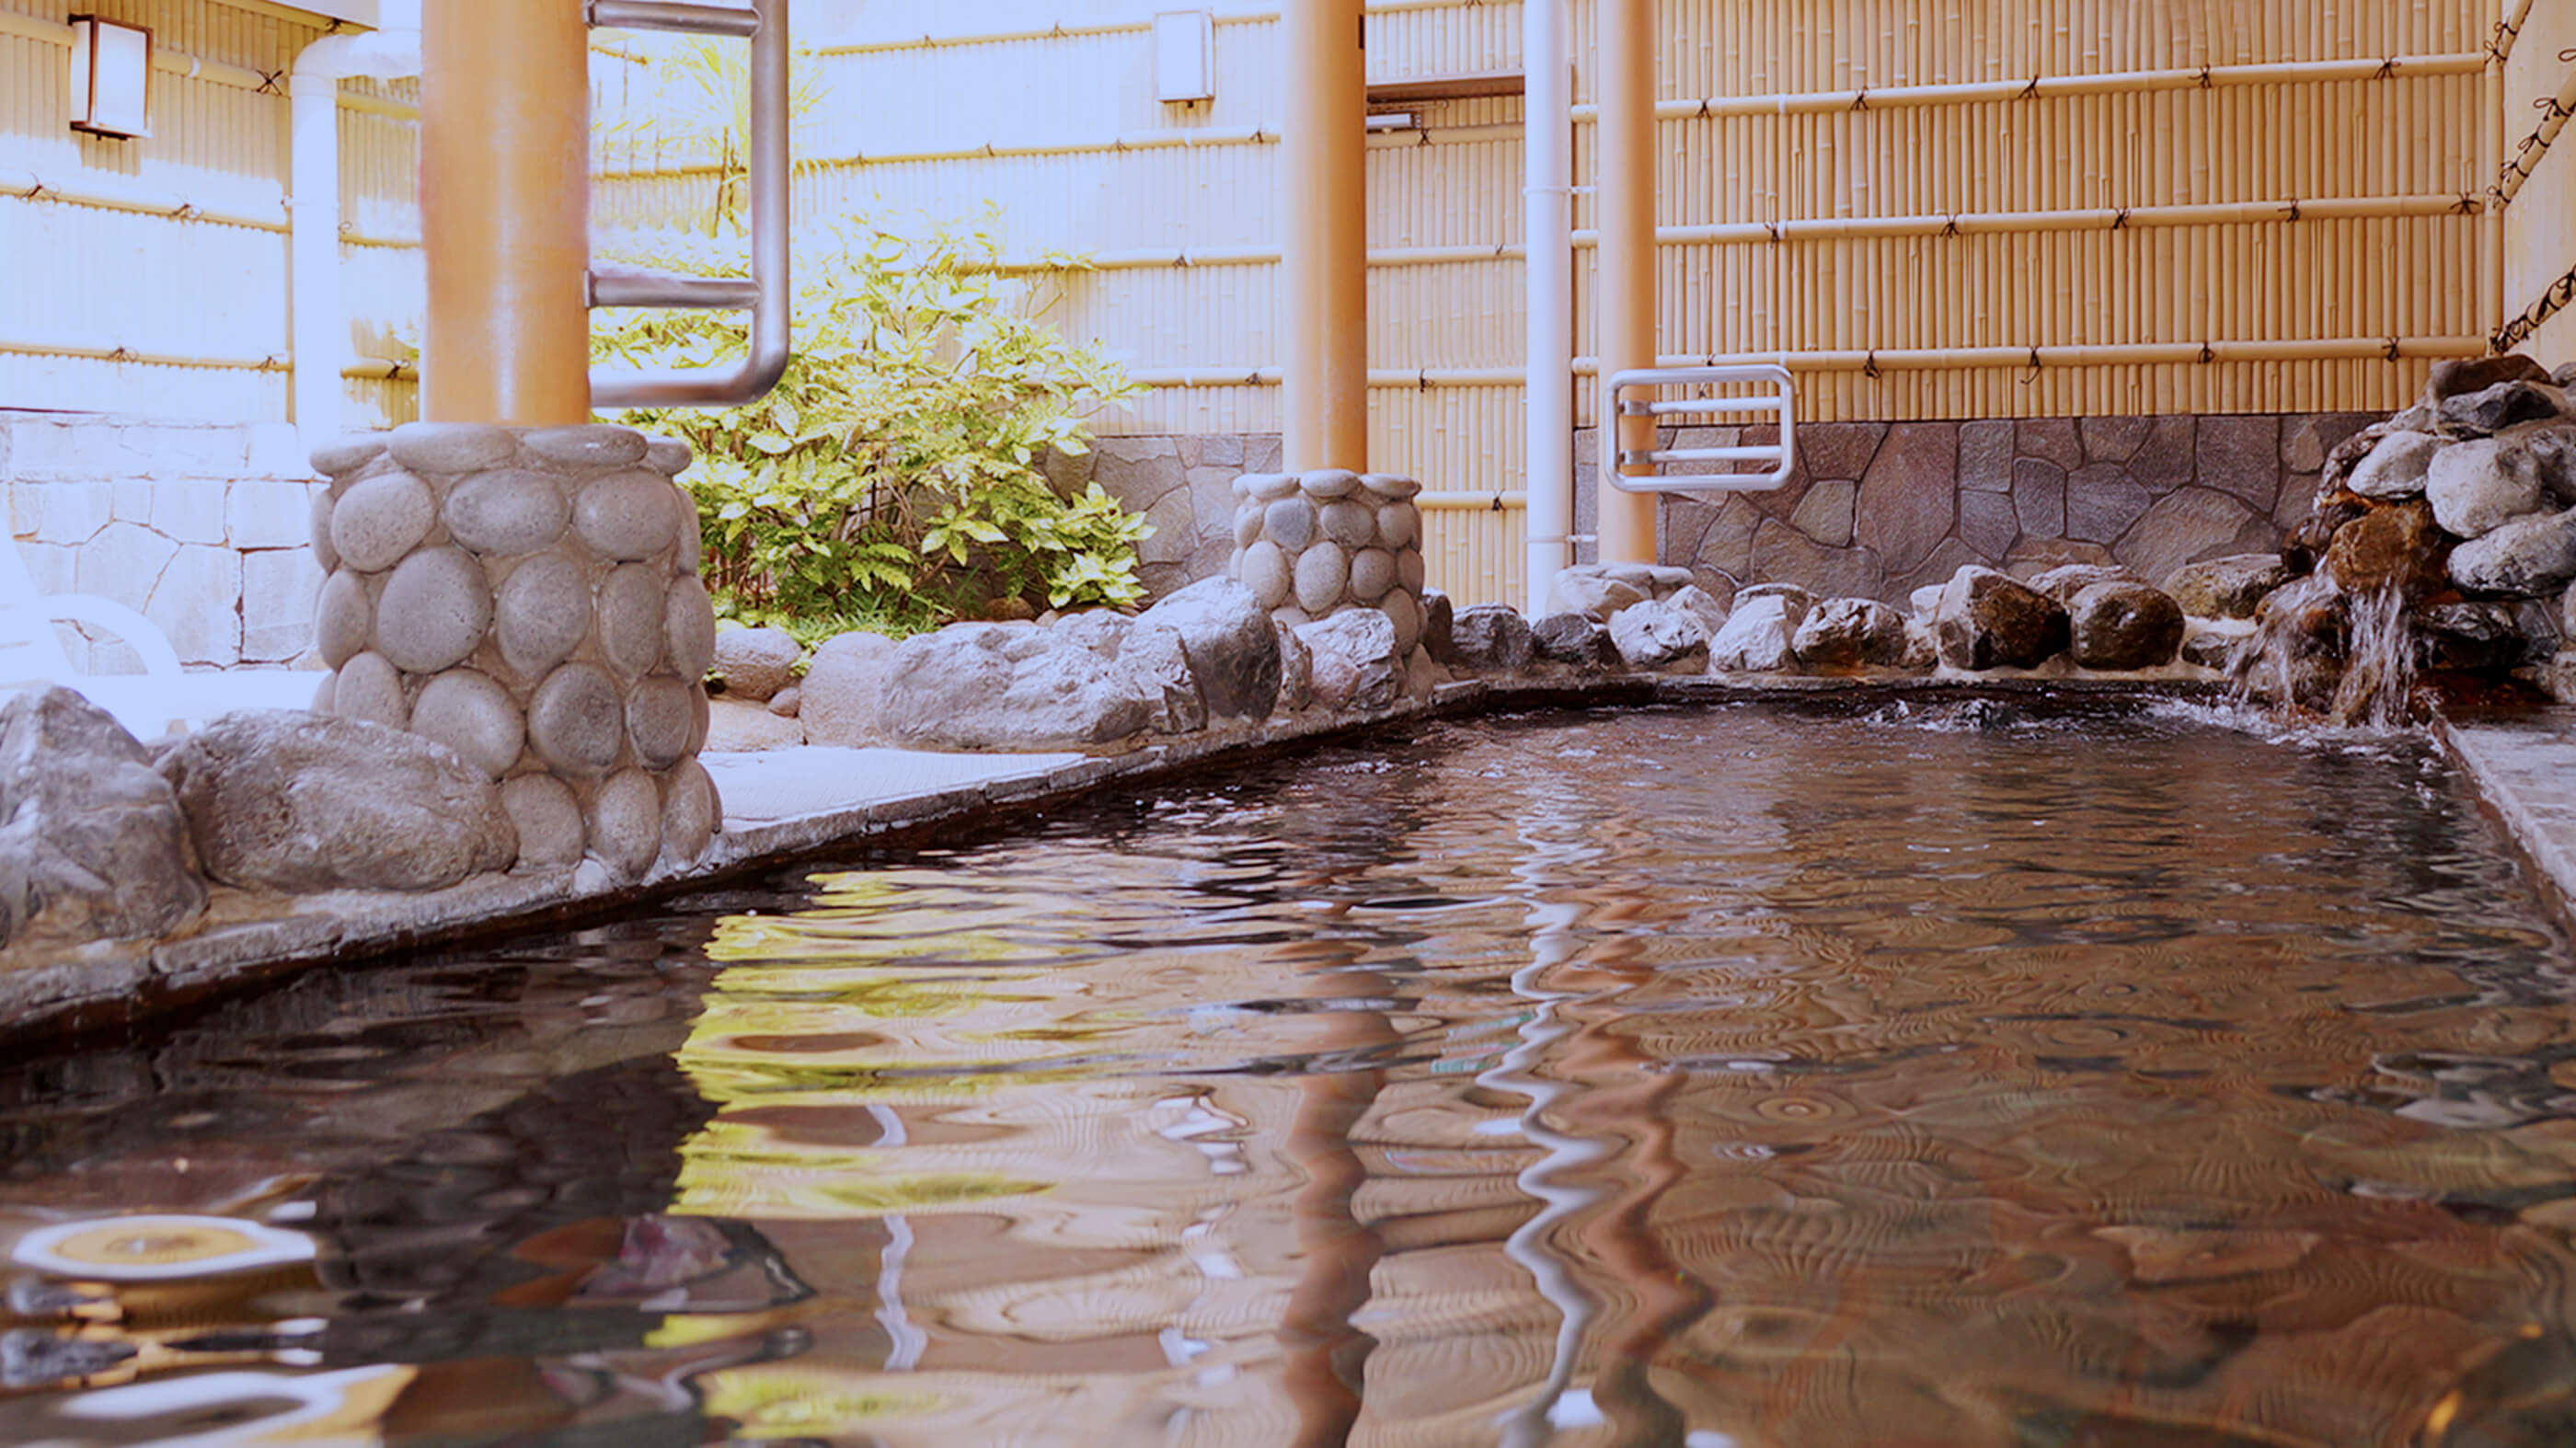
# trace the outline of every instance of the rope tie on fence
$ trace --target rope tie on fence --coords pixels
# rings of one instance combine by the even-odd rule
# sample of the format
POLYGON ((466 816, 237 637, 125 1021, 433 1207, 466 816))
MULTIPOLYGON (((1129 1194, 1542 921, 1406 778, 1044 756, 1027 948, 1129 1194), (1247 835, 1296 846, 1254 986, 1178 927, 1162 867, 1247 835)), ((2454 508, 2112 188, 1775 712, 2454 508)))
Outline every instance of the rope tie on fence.
POLYGON ((2380 66, 2370 79, 2377 80, 2386 80, 2394 78, 2398 74, 2399 62, 2396 56, 2385 57, 2380 66))
POLYGON ((1849 108, 1853 112, 1861 112, 1869 109, 1867 101, 1867 88, 1863 87, 1855 92, 1854 98, 1849 108))
POLYGON ((1780 244, 1783 238, 1779 224, 1775 221, 1766 221, 1761 224, 1765 227, 1770 243, 1774 245, 1780 244))
POLYGON ((1697 118, 1703 120, 1710 118, 1710 99, 1703 97, 1698 102, 1697 118))
POLYGON ((2401 354, 2399 338, 2391 336, 2384 340, 2383 351, 2385 360, 2392 363, 2399 361, 2401 354))
POLYGON ((2217 359, 2213 345, 2205 340, 2201 345, 2198 359, 2199 365, 2209 365, 2214 363, 2217 359))
POLYGON ((41 179, 30 177, 31 185, 30 189, 23 194, 23 199, 32 200, 40 199, 48 194, 49 188, 41 179))
POLYGON ((283 69, 261 73, 261 83, 254 89, 256 94, 276 95, 283 94, 278 83, 288 73, 283 69))
POLYGON ((2029 349, 2028 358, 2029 377, 2022 380, 2026 384, 2036 381, 2043 367, 2040 349, 2034 346, 2029 349))
POLYGON ((1432 384, 1428 376, 1427 367, 1418 370, 1418 390, 1425 393, 1432 391, 1432 384))
POLYGON ((2456 214, 2467 215, 2476 214, 2481 208, 2478 200, 2474 193, 2462 192, 2455 206, 2456 214))
POLYGON ((1871 380, 1878 380, 1882 374, 1876 359, 1875 350, 1872 349, 1865 353, 1864 365, 1862 370, 1865 377, 1871 380))
POLYGON ((2116 232, 2127 229, 2131 220, 2132 213, 2130 208, 2122 207, 2116 213, 2110 229, 2116 232))
POLYGON ((1942 229, 1938 235, 1944 238, 1955 238, 1962 235, 1958 213, 1951 213, 1946 220, 1942 229))
POLYGON ((2035 74, 2016 98, 2022 100, 2035 100, 2041 97, 2041 77, 2035 74))
POLYGON ((135 360, 134 355, 122 344, 113 349, 106 359, 114 363, 127 363, 135 360))
POLYGON ((2210 64, 2205 63, 2198 73, 2197 81, 2198 87, 2205 90, 2214 88, 2214 70, 2210 64))
POLYGON ((2300 201, 2292 200, 2285 205, 2285 220, 2294 223, 2302 220, 2302 215, 2300 201))
POLYGON ((2534 333, 2542 325, 2576 298, 2576 267, 2548 286, 2542 297, 2497 331, 2491 339, 2491 349, 2499 354, 2511 351, 2534 333))

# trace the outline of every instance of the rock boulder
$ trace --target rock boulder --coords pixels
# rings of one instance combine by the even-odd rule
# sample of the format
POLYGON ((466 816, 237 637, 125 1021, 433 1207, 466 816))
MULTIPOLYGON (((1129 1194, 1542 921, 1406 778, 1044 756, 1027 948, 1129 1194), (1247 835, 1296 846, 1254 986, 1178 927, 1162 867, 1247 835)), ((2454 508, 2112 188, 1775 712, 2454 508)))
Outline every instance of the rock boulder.
POLYGON ((1581 613, 1559 612, 1545 616, 1529 626, 1534 658, 1549 664, 1573 668, 1586 672, 1608 672, 1620 666, 1619 654, 1606 626, 1581 613))
POLYGON ((1530 626, 1516 611, 1504 604, 1478 604, 1455 612, 1452 628, 1453 657, 1444 661, 1454 668, 1473 674, 1512 674, 1528 669, 1535 651, 1530 626))
POLYGON ((2064 649, 2069 639, 2067 611, 2046 596, 1995 570, 1969 564, 1958 570, 1944 588, 1935 612, 1935 636, 1940 662, 1954 668, 1980 670, 2002 667, 2032 668, 2064 649))
POLYGON ((2102 670, 2133 670, 2160 667, 2172 661, 2186 631, 2184 610, 2171 595, 2143 584, 2112 581, 2093 584, 2077 593, 2068 606, 2070 656, 2081 667, 2102 670))
POLYGON ((2509 522, 2491 532, 2458 545, 2448 559, 2448 575, 2464 590, 2476 593, 2534 596, 2555 593, 2576 575, 2576 510, 2532 515, 2509 522))
POLYGON ((1162 599, 1138 618, 1128 646, 1133 647, 1137 634, 1166 631, 1175 636, 1209 715, 1226 719, 1265 719, 1277 704, 1282 670, 1275 626, 1255 593, 1243 584, 1213 577, 1187 586, 1162 599))
POLYGON ((2427 471, 2425 491, 2435 518, 2446 531, 2463 538, 2473 538, 2541 510, 2546 490, 2541 476, 2548 456, 2525 435, 2514 438, 2491 437, 2447 446, 2432 459, 2427 471))
POLYGON ((859 748, 888 742, 880 715, 885 699, 887 678, 899 647, 892 638, 862 630, 831 637, 817 648, 799 693, 799 715, 808 743, 859 748))
POLYGON ((419 891, 447 888, 477 873, 507 869, 518 855, 517 835, 493 781, 450 749, 423 736, 356 719, 283 711, 246 711, 222 717, 162 755, 156 768, 174 791, 206 873, 217 881, 251 889, 300 894, 342 888, 419 891))
POLYGON ((67 689, 21 691, 0 705, 0 946, 34 932, 90 940, 165 936, 191 925, 205 908, 206 894, 186 820, 168 783, 153 771, 149 754, 104 711, 67 689))
POLYGON ((1300 626, 1295 632, 1310 652, 1313 699, 1317 706, 1334 710, 1378 710, 1394 704, 1404 687, 1408 674, 1397 652, 1395 628, 1383 612, 1365 607, 1348 609, 1326 619, 1300 626))
POLYGON ((1791 672, 1796 666, 1795 636, 1809 611, 1803 600, 1791 592, 1750 590, 1740 593, 1727 622, 1710 645, 1710 666, 1713 671, 1733 673, 1791 672))
POLYGON ((1611 640, 1623 664, 1631 671, 1682 673, 1705 672, 1710 635, 1692 616, 1668 603, 1650 599, 1624 607, 1608 623, 1611 640))
POLYGON ((2252 619, 2262 597, 2289 581, 2290 573, 2280 556, 2264 552, 2225 556, 2185 565, 2168 576, 2162 589, 2188 616, 2215 619, 2252 619))
POLYGON ((765 702, 795 683, 794 667, 804 653, 794 636, 774 627, 728 629, 717 633, 714 648, 714 669, 725 679, 725 693, 745 702, 765 702))
MULTIPOLYGON (((1124 742, 1154 724, 1158 704, 1141 690, 1132 672, 1097 652, 1034 625, 964 623, 899 643, 884 676, 884 697, 877 721, 887 743, 901 747, 957 752, 1029 752, 1099 748, 1124 742)), ((809 671, 804 705, 809 739, 817 739, 815 677, 822 663, 809 671)))
POLYGON ((1797 660, 1811 669, 1834 671, 1901 665, 1906 653, 1905 617, 1889 605, 1869 599, 1839 598, 1826 601, 1811 609, 1795 630, 1792 643, 1797 660))

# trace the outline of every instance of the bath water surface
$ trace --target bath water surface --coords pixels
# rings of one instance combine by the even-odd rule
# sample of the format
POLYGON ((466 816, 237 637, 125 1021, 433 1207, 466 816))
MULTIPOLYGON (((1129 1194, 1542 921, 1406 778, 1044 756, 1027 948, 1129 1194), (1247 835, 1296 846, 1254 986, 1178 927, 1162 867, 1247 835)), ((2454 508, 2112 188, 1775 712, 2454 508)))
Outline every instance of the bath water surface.
POLYGON ((1684 1445, 2560 1444, 2576 1440, 2576 988, 2569 951, 2451 768, 2406 737, 2273 737, 2177 704, 2045 708, 1916 703, 1865 710, 1755 706, 1503 718, 1328 746, 907 850, 849 854, 591 929, 320 973, 172 1024, 0 1065, 0 1444, 33 1444, 1684 1445))

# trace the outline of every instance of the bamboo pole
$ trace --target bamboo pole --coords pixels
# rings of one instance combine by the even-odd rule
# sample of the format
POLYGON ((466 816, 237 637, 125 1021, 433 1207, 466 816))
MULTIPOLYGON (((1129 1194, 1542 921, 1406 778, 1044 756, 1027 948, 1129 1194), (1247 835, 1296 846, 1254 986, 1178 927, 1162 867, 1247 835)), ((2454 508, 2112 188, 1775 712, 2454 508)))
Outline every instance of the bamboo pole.
POLYGON ((288 230, 283 192, 254 205, 203 203, 178 193, 89 170, 68 181, 23 171, 0 171, 0 195, 26 200, 39 200, 277 233, 288 230))

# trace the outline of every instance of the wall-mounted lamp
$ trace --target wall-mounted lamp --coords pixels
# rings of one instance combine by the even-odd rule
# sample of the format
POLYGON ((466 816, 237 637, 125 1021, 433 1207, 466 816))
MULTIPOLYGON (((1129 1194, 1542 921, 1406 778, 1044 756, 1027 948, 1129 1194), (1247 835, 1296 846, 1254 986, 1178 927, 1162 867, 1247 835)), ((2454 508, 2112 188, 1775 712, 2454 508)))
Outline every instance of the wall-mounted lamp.
POLYGON ((85 15, 70 16, 73 33, 69 79, 69 123, 74 129, 115 138, 148 138, 152 37, 150 29, 85 15))
POLYGON ((1207 10, 1158 12, 1152 22, 1157 100, 1167 103, 1185 103, 1213 99, 1213 15, 1207 10))

